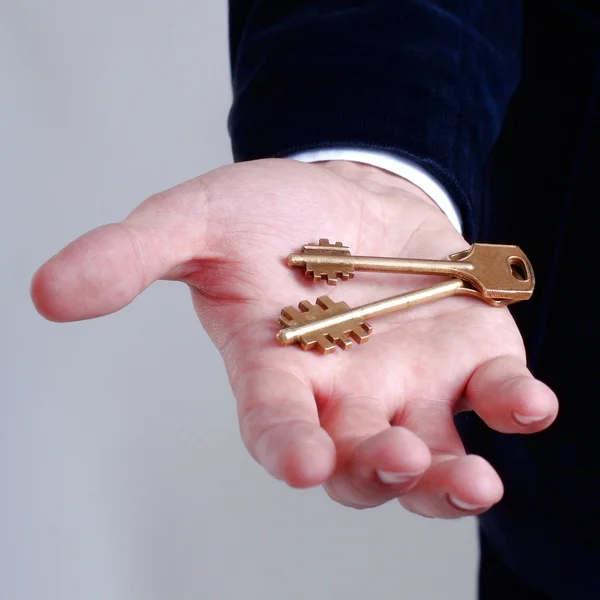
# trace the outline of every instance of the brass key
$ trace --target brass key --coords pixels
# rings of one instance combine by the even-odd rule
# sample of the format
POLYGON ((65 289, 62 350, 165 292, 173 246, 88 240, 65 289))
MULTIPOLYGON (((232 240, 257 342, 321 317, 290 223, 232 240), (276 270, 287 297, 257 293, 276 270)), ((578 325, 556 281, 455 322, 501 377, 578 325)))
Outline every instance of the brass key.
POLYGON ((291 306, 282 309, 278 322, 283 328, 277 333, 276 340, 283 345, 289 345, 298 342, 304 350, 315 349, 324 354, 334 352, 336 345, 345 350, 352 346, 352 339, 360 345, 368 340, 373 329, 366 319, 386 314, 409 307, 459 294, 475 295, 491 306, 504 306, 516 301, 512 299, 496 299, 486 297, 460 279, 451 279, 442 283, 377 301, 352 309, 344 302, 335 302, 327 296, 320 296, 314 305, 307 301, 299 302, 299 310, 291 306))
POLYGON ((363 256, 353 256, 348 248, 340 242, 331 245, 327 239, 321 239, 318 244, 306 244, 300 253, 289 254, 287 262, 290 267, 304 267, 306 275, 317 281, 322 279, 331 285, 336 285, 338 279, 346 280, 354 277, 355 271, 367 271, 387 273, 424 274, 449 276, 461 279, 478 295, 486 298, 517 301, 526 300, 531 297, 535 284, 534 274, 530 261, 518 246, 475 243, 470 249, 452 254, 445 260, 411 259, 363 256))

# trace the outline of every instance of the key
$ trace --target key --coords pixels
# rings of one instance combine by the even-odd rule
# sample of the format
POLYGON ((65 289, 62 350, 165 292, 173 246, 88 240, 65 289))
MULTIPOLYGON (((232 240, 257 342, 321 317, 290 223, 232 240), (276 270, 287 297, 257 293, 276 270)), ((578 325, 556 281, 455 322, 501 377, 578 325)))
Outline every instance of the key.
POLYGON ((535 285, 534 273, 530 262, 519 246, 476 243, 470 249, 452 254, 444 260, 411 259, 363 256, 353 256, 348 248, 340 242, 331 245, 327 239, 321 239, 318 244, 308 244, 304 246, 301 253, 293 253, 288 256, 287 262, 290 267, 303 267, 307 276, 312 277, 314 281, 326 280, 328 284, 335 285, 338 279, 347 280, 353 278, 356 271, 367 271, 387 273, 424 274, 449 276, 461 279, 487 298, 510 299, 517 301, 530 299, 535 285))
POLYGON ((275 339, 282 345, 289 345, 297 342, 305 350, 315 349, 324 354, 332 353, 337 346, 345 350, 351 347, 353 341, 361 344, 367 342, 373 330, 367 319, 425 303, 459 294, 471 295, 479 298, 491 306, 501 307, 517 301, 511 298, 488 298, 462 280, 453 278, 442 283, 410 292, 397 295, 352 309, 344 302, 335 302, 327 296, 320 296, 314 305, 307 301, 300 302, 298 310, 291 306, 282 309, 278 322, 283 328, 278 333, 275 339))

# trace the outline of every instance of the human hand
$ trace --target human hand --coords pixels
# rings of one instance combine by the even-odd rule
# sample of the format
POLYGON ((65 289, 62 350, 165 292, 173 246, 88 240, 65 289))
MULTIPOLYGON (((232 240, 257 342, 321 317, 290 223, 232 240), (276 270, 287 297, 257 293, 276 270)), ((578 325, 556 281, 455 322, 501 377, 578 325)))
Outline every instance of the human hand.
POLYGON ((492 467, 481 457, 466 455, 452 418, 460 410, 475 410, 491 428, 508 433, 532 433, 550 426, 558 411, 556 395, 527 371, 522 339, 509 312, 468 297, 455 297, 373 319, 374 333, 367 345, 326 356, 276 344, 276 319, 282 307, 326 293, 355 306, 440 280, 432 277, 359 273, 355 280, 333 288, 311 282, 298 270, 285 267, 285 258, 304 244, 324 237, 345 242, 358 255, 444 258, 469 246, 443 214, 420 190, 401 178, 372 167, 342 161, 310 165, 279 159, 229 165, 147 199, 122 222, 103 226, 72 242, 37 271, 32 282, 32 297, 40 314, 56 322, 95 318, 122 309, 155 280, 178 280, 189 284, 198 316, 223 358, 237 403, 242 437, 249 451, 273 476, 299 488, 323 484, 330 496, 345 506, 372 507, 397 497, 408 510, 426 516, 450 518, 483 512, 502 497, 502 483, 492 467))

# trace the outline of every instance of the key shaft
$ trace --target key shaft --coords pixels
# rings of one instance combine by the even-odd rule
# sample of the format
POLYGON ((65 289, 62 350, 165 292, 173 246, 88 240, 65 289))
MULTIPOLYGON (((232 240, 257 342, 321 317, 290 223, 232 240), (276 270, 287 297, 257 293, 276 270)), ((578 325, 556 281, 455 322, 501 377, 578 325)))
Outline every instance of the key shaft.
POLYGON ((288 256, 288 267, 305 267, 307 263, 316 265, 345 267, 350 266, 357 271, 362 271, 388 273, 419 274, 427 274, 457 277, 462 274, 472 273, 475 267, 470 263, 456 262, 448 260, 409 259, 386 257, 358 256, 337 256, 324 254, 311 254, 293 253, 288 256))
POLYGON ((294 343, 304 336, 321 332, 326 332, 330 328, 342 323, 357 319, 362 321, 428 302, 449 297, 463 292, 473 294, 473 290, 467 289, 463 280, 453 279, 443 283, 397 295, 381 300, 372 302, 336 315, 327 316, 305 324, 293 327, 287 327, 279 331, 276 337, 278 342, 283 345, 289 345, 294 343))

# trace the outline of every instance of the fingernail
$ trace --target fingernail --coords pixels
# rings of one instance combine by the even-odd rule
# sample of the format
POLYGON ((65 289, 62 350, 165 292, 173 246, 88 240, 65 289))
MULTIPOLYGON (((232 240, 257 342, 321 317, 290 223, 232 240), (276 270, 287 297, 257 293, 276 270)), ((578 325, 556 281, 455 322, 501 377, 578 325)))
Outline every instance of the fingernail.
POLYGON ((484 506, 471 504, 457 498, 453 494, 448 494, 449 502, 456 508, 467 511, 471 511, 481 509, 486 507, 484 506))
POLYGON ((411 472, 393 472, 380 470, 376 470, 377 474, 379 478, 383 483, 392 485, 397 484, 404 483, 412 479, 417 476, 421 475, 425 471, 411 472))
POLYGON ((546 415, 542 416, 532 416, 522 415, 518 413, 514 412, 513 415, 516 421, 523 425, 527 425, 544 420, 546 417, 546 415))

